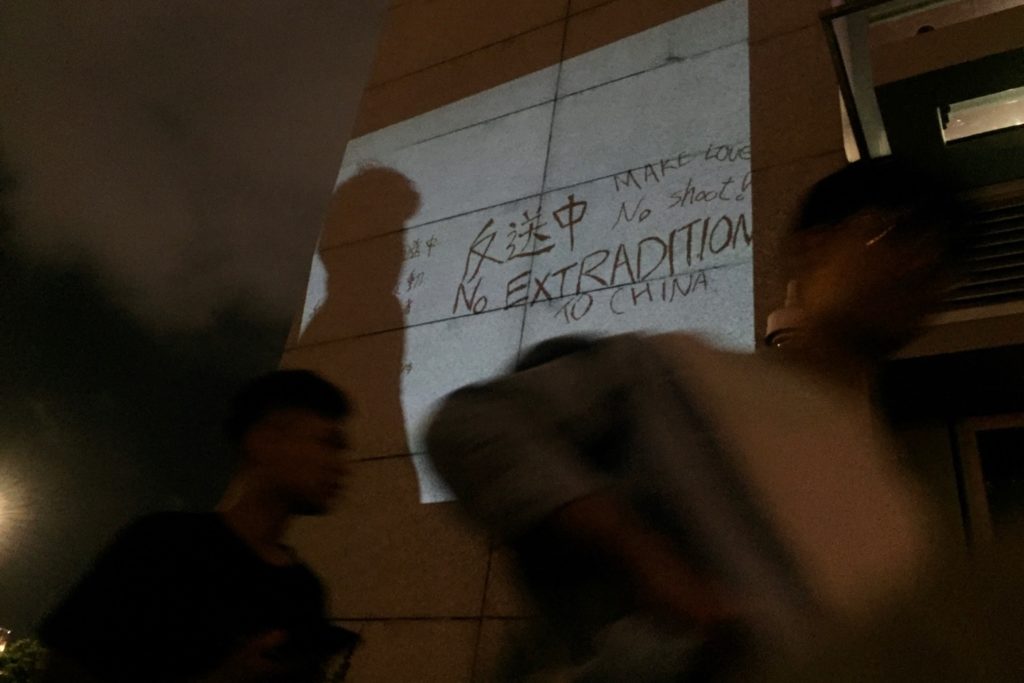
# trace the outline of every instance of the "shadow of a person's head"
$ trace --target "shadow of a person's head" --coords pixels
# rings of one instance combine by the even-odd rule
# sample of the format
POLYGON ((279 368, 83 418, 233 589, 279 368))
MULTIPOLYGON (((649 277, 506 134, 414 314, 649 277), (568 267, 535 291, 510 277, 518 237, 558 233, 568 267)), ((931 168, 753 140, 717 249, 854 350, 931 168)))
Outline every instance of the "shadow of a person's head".
POLYGON ((403 174, 391 168, 377 165, 366 165, 337 187, 330 204, 325 225, 325 244, 331 245, 357 241, 401 230, 419 209, 420 197, 412 182, 403 174))
POLYGON ((392 168, 367 165, 337 187, 328 210, 320 245, 324 296, 310 322, 304 339, 316 344, 342 342, 328 351, 331 364, 361 410, 353 425, 354 441, 362 451, 375 453, 396 452, 405 447, 404 422, 400 399, 400 375, 404 354, 404 314, 396 295, 405 257, 405 228, 420 206, 420 196, 409 179, 392 168), (359 338, 371 338, 370 342, 347 343, 359 338))
POLYGON ((328 300, 319 317, 326 315, 338 318, 334 321, 324 321, 332 328, 342 326, 347 334, 362 334, 386 327, 401 326, 401 321, 391 309, 397 305, 394 295, 395 286, 400 275, 404 254, 402 231, 419 208, 420 198, 411 181, 401 173, 383 166, 367 166, 338 186, 329 206, 321 242, 321 250, 328 275, 328 300), (376 321, 370 319, 385 316, 388 320, 376 321))

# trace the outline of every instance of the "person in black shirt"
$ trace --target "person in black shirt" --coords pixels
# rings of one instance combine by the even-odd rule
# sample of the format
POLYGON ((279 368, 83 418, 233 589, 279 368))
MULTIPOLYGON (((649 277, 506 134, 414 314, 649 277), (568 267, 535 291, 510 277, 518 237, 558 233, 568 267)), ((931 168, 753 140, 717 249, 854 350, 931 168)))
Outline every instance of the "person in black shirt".
POLYGON ((319 580, 281 540, 292 516, 325 514, 340 491, 347 443, 343 424, 350 407, 344 394, 327 381, 308 371, 290 370, 266 374, 244 387, 234 401, 225 427, 239 457, 235 473, 215 513, 158 513, 135 522, 121 532, 65 600, 45 620, 38 635, 51 652, 44 681, 118 681, 174 683, 219 683, 233 681, 314 681, 322 679, 327 661, 355 645, 355 634, 329 624, 325 614, 325 596, 319 580))

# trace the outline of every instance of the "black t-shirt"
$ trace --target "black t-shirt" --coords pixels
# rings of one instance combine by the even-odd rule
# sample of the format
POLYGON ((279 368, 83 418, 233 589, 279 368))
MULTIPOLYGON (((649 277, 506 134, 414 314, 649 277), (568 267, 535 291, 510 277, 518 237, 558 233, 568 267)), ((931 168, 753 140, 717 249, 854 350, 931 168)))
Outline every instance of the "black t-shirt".
POLYGON ((265 562, 214 513, 160 513, 139 520, 123 530, 61 605, 44 622, 39 632, 43 644, 76 661, 102 680, 123 681, 171 680, 208 673, 249 639, 278 628, 289 633, 287 646, 304 658, 325 658, 346 647, 346 631, 330 626, 325 616, 323 589, 317 577, 302 563, 279 567, 265 562))

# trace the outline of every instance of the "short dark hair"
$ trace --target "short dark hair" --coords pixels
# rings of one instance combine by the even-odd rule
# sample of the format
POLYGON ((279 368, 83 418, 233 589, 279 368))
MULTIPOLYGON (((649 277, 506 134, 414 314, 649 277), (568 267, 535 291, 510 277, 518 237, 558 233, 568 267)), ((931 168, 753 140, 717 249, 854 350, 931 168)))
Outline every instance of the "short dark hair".
POLYGON ((304 370, 278 370, 260 376, 246 383, 237 393, 231 403, 224 424, 226 434, 233 445, 238 445, 249 430, 273 412, 292 409, 305 410, 329 419, 342 419, 351 413, 351 404, 345 393, 333 384, 312 371, 304 370))
POLYGON ((872 208, 908 214, 913 217, 913 225, 906 228, 933 234, 945 249, 956 248, 964 239, 965 210, 952 186, 947 180, 912 162, 897 157, 885 157, 854 162, 817 182, 806 195, 797 221, 793 228, 796 232, 823 231, 833 229, 862 210, 872 208))

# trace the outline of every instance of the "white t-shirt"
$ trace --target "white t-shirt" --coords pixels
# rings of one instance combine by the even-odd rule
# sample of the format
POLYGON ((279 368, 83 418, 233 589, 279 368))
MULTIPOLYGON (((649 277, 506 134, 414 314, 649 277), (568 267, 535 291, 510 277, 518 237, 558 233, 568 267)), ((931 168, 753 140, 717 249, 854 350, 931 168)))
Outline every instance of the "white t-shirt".
POLYGON ((749 620, 757 630, 794 646, 813 638, 816 619, 859 620, 916 583, 929 560, 930 520, 923 497, 898 468, 898 454, 863 397, 845 393, 791 367, 762 357, 719 351, 684 333, 651 336, 623 335, 602 340, 591 350, 463 390, 450 397, 435 418, 427 440, 432 458, 470 515, 490 531, 513 539, 566 503, 603 489, 617 489, 630 499, 660 501, 672 516, 668 529, 701 551, 750 611, 749 620), (582 445, 625 434, 619 467, 598 468, 582 454, 582 445))

